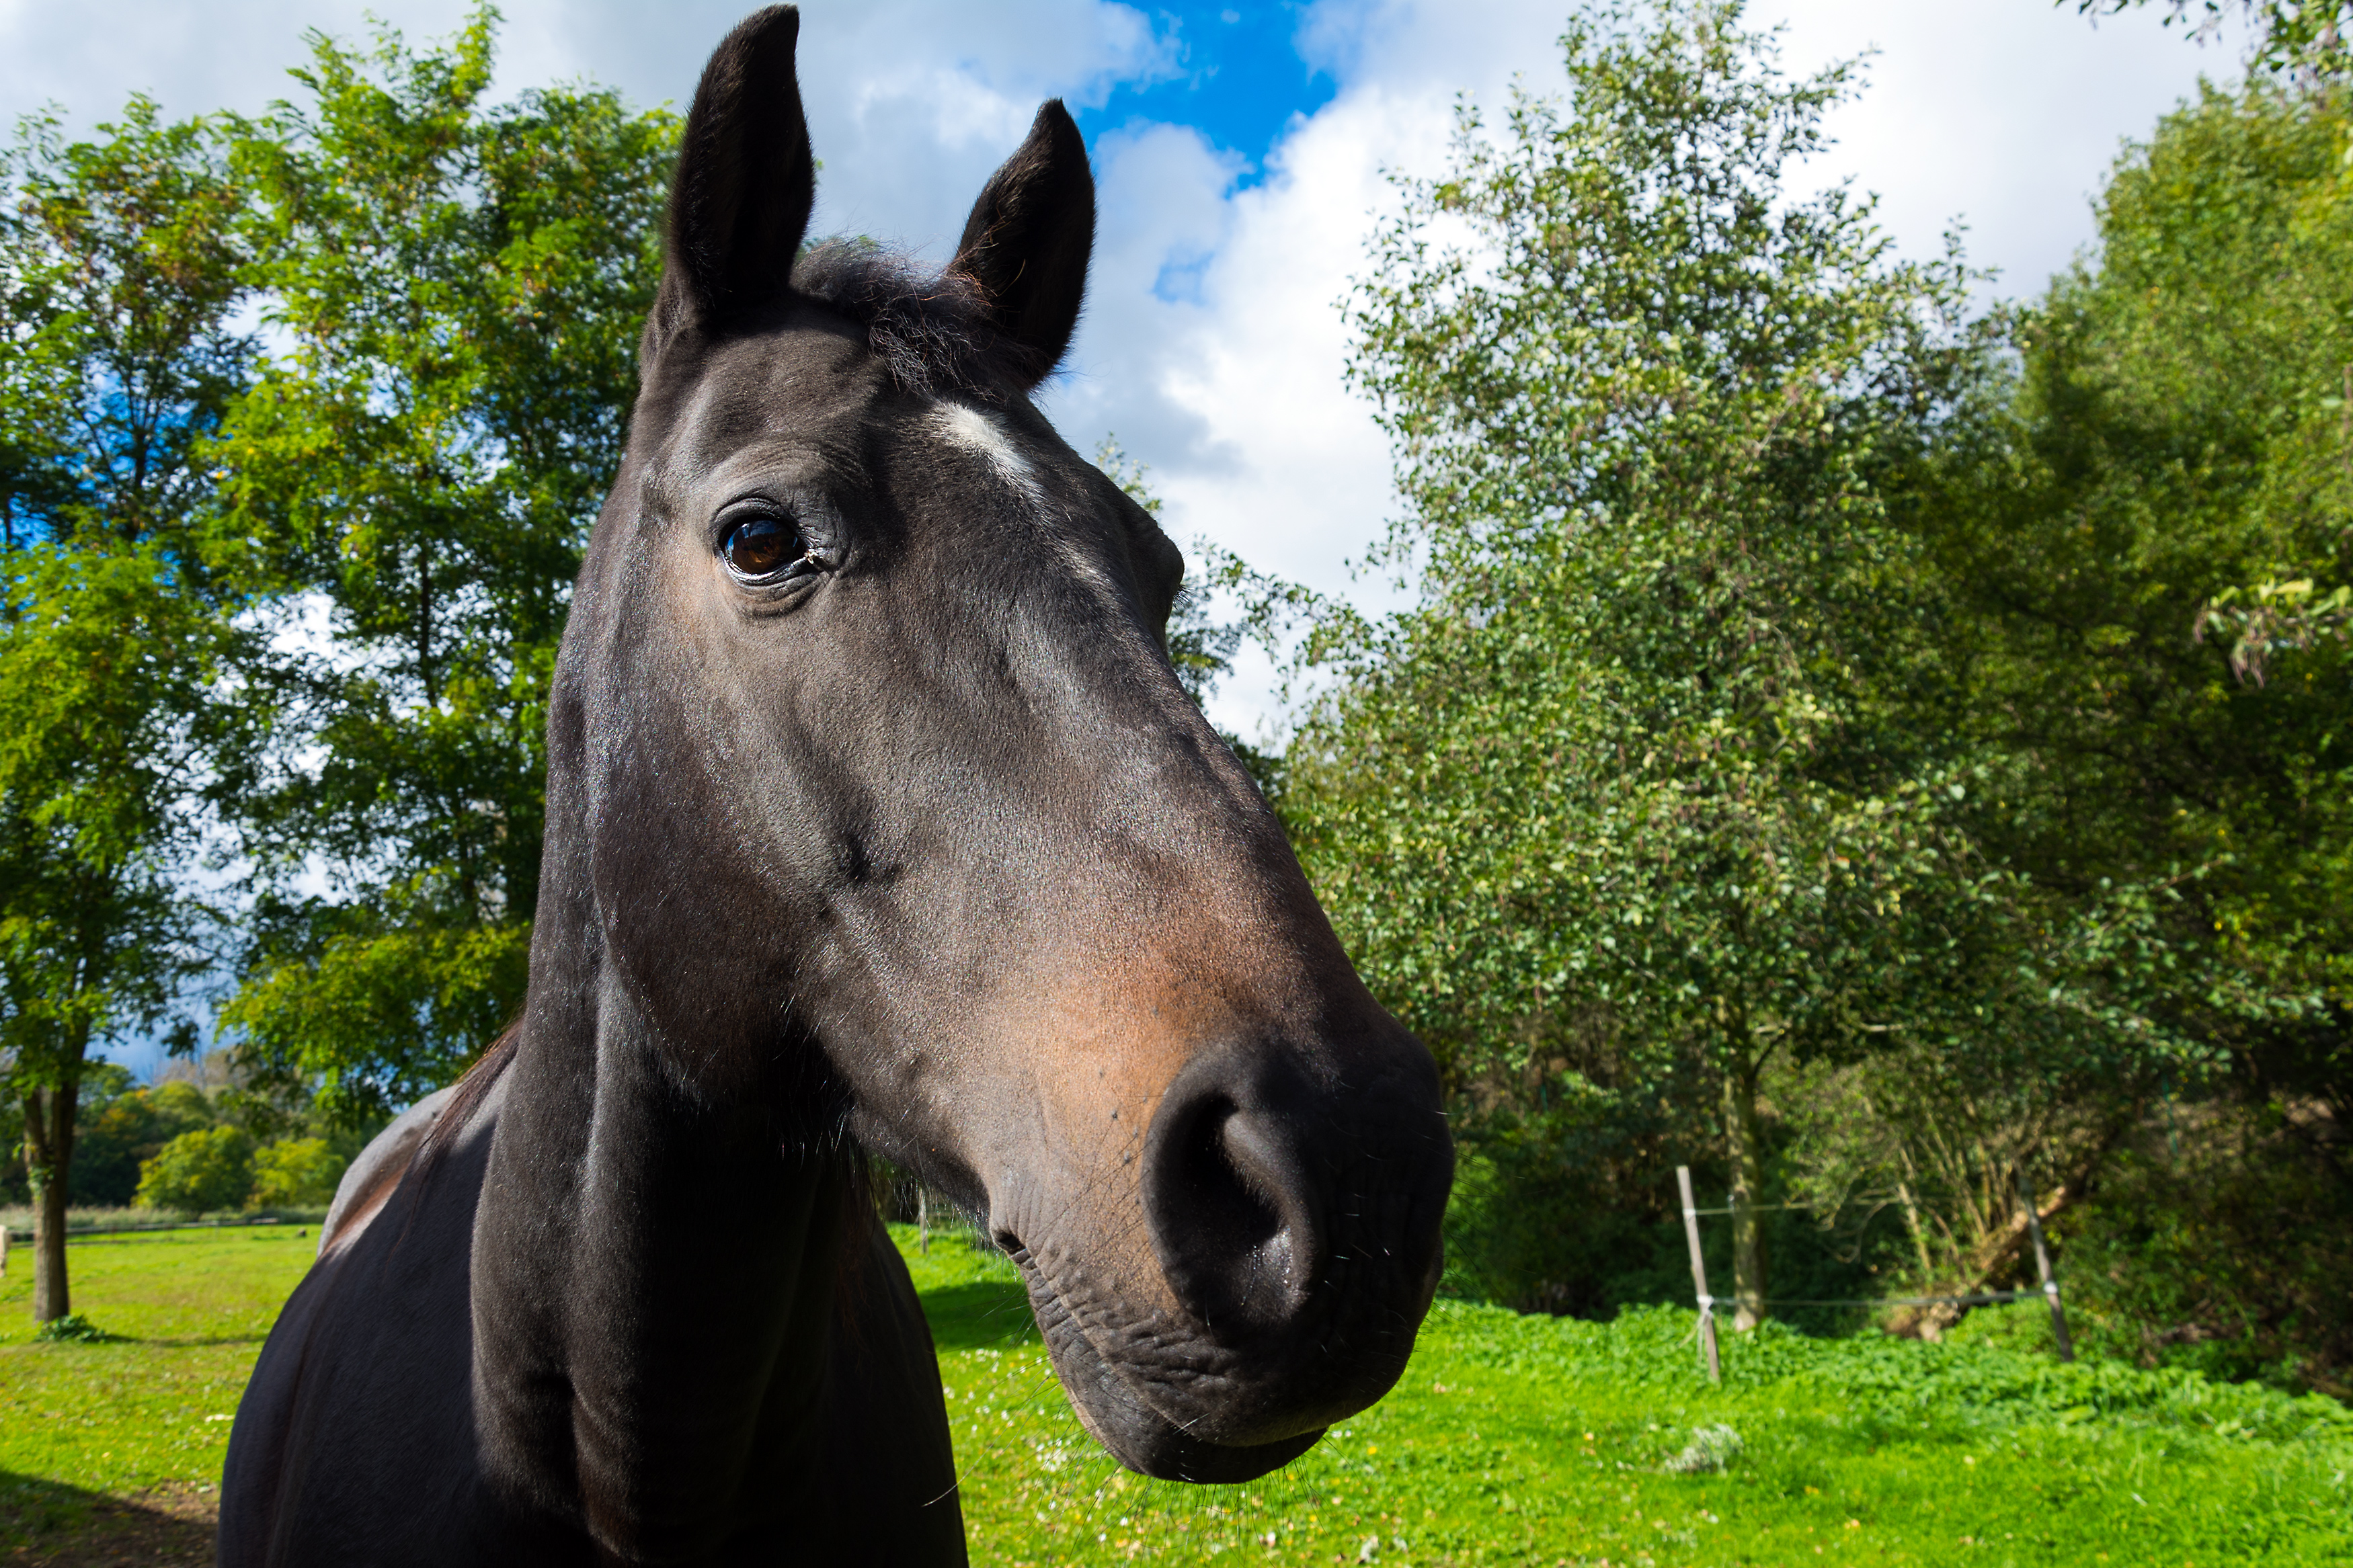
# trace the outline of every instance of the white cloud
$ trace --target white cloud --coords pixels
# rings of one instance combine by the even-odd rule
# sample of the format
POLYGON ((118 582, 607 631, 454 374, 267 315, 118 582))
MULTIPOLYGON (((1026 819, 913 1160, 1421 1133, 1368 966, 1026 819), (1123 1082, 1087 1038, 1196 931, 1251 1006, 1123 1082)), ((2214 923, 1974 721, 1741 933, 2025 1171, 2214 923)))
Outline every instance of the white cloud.
POLYGON ((1117 429, 1134 453, 1154 464, 1177 533, 1203 532, 1262 566, 1328 591, 1347 586, 1341 558, 1366 543, 1390 508, 1387 450, 1366 405, 1341 388, 1347 343, 1336 305, 1363 260, 1363 237, 1390 195, 1380 169, 1427 162, 1441 151, 1449 120, 1442 97, 1395 94, 1375 86, 1351 89, 1280 142, 1259 185, 1219 194, 1219 211, 1201 213, 1201 195, 1230 167, 1200 158, 1189 189, 1167 169, 1120 155, 1103 160, 1105 216, 1145 203, 1201 214, 1172 246, 1127 247, 1116 238, 1074 357, 1074 374, 1052 395, 1051 411, 1072 434, 1094 426, 1117 429), (1152 285, 1158 265, 1192 260, 1184 289, 1152 285), (1199 251, 1201 235, 1218 235, 1215 250, 1199 251))
POLYGON ((2093 26, 2074 10, 2041 0, 1981 0, 1969 5, 1870 4, 1868 0, 1766 0, 1755 9, 1759 19, 1787 19, 1788 68, 1805 71, 1875 45, 1868 93, 1831 121, 1841 144, 1821 161, 1825 176, 1852 174, 1860 186, 1882 193, 1883 223, 1915 256, 1930 254, 1949 220, 1965 217, 1972 259, 2001 268, 2000 293, 2012 296, 2035 293, 2093 237, 2089 202, 2126 138, 2146 139, 2161 115, 2195 90, 2198 75, 2235 76, 2236 44, 2200 48, 2163 25, 2160 6, 2093 26))
MULTIPOLYGON (((1207 535, 1263 567, 1375 605, 1388 598, 1378 581, 1349 583, 1345 563, 1377 538, 1395 508, 1385 447, 1366 406, 1340 385, 1347 344, 1335 304, 1365 264, 1364 240, 1390 198, 1379 172, 1441 169, 1458 94, 1497 110, 1515 80, 1538 93, 1558 90, 1561 9, 1546 4, 1323 1, 1306 16, 1302 47, 1343 83, 1334 100, 1294 127, 1271 155, 1262 185, 1223 193, 1225 238, 1198 271, 1198 297, 1178 302, 1148 296, 1149 257, 1126 254, 1102 272, 1071 382, 1052 397, 1053 411, 1082 449, 1106 426, 1155 469, 1173 533, 1207 535)), ((1784 66, 1795 74, 1875 47, 1866 94, 1832 118, 1836 146, 1796 179, 1806 187, 1846 178, 1883 195, 1880 219, 1907 255, 1936 255, 1953 220, 1968 222, 1972 260, 2000 268, 2002 293, 2033 293, 2092 237, 2089 200, 2126 136, 2144 136, 2204 70, 2228 72, 2230 53, 2197 50, 2143 14, 2096 29, 2043 0, 1983 0, 1972 5, 1844 0, 1763 0, 1749 20, 1787 24, 1784 66)), ((1101 160, 1107 216, 1162 201, 1194 214, 1213 175, 1204 167, 1191 182, 1109 155, 1101 160)), ((1212 706, 1220 721, 1250 733, 1274 710, 1268 671, 1252 661, 1212 706)))

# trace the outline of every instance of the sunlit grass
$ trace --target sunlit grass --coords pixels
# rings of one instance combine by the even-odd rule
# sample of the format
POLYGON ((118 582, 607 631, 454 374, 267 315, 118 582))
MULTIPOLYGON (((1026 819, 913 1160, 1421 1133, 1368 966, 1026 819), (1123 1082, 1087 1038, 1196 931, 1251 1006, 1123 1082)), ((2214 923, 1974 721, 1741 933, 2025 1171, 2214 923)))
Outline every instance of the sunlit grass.
POLYGON ((2110 1367, 2066 1370, 2019 1352, 1878 1341, 1810 1342, 1786 1335, 1727 1346, 1727 1386, 1711 1389, 1694 1367, 1688 1314, 1648 1313, 1609 1327, 1532 1318, 1465 1303, 1440 1302, 1401 1386, 1288 1468, 1246 1487, 1193 1488, 1127 1476, 1084 1436, 1053 1379, 1009 1265, 946 1240, 912 1265, 929 1301, 953 1293, 954 1314, 934 1310, 974 1562, 996 1564, 1223 1561, 1640 1564, 1845 1563, 2342 1563, 2353 1561, 2353 1423, 2333 1405, 2110 1367), (1702 1426, 1732 1426, 1744 1446, 1725 1474, 1680 1476, 1663 1469, 1702 1426))
POLYGON ((160 1489, 216 1487, 237 1401, 279 1308, 311 1262, 316 1230, 305 1226, 147 1233, 134 1238, 75 1241, 69 1252, 73 1309, 121 1341, 97 1344, 38 1344, 29 1313, 33 1260, 29 1249, 13 1249, 0 1293, 0 1470, 126 1498, 160 1489))
MULTIPOLYGON (((2337 1406, 2107 1364, 2070 1370, 2010 1349, 1767 1336, 1727 1343, 1727 1384, 1712 1390, 1694 1369, 1687 1313, 1643 1312, 1605 1328, 1441 1302, 1400 1388, 1284 1471, 1243 1487, 1190 1488, 1127 1476, 1084 1436, 1053 1378, 1011 1266, 947 1234, 922 1258, 900 1229, 939 1343, 974 1562, 987 1564, 1250 1562, 1641 1564, 1899 1563, 2336 1564, 2353 1561, 2353 1422, 2337 1406), (1672 1475, 1662 1468, 1705 1425, 1737 1431, 1743 1447, 1721 1475, 1672 1475)), ((234 1405, 276 1309, 308 1265, 314 1236, 284 1226, 74 1244, 75 1309, 122 1340, 89 1345, 32 1343, 29 1257, 17 1251, 0 1295, 0 1493, 21 1479, 121 1497, 216 1487, 234 1405)), ((0 1505, 0 1552, 17 1541, 0 1505)))

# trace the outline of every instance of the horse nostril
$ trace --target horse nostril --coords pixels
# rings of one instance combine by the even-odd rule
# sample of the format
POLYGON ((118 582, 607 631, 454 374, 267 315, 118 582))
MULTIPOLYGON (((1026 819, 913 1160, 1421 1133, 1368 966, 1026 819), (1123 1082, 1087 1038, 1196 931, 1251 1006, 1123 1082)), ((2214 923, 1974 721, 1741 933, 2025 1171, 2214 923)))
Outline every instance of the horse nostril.
POLYGON ((1168 1283, 1184 1305, 1216 1330, 1276 1322, 1290 1317, 1304 1295, 1314 1250, 1313 1224, 1294 1151, 1274 1119, 1240 1108, 1229 1096, 1214 1092, 1163 1108, 1148 1140, 1145 1200, 1153 1237, 1168 1283))
POLYGON ((1177 1200, 1190 1210, 1187 1216, 1201 1244, 1232 1257, 1254 1253, 1282 1232, 1278 1195, 1281 1180, 1269 1135, 1263 1126, 1227 1107, 1198 1119, 1192 1135, 1176 1149, 1176 1163, 1166 1178, 1182 1189, 1177 1200))

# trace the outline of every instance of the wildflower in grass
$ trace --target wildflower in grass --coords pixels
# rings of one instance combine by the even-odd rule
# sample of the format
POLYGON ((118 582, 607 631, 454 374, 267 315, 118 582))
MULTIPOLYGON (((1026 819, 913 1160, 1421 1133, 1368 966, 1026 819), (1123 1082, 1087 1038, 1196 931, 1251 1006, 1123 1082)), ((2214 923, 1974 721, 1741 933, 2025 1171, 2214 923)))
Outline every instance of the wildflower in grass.
POLYGON ((1694 1428, 1690 1444, 1664 1466, 1668 1471, 1680 1474, 1709 1474, 1721 1472, 1742 1449, 1743 1442, 1736 1431, 1728 1426, 1718 1424, 1694 1428))

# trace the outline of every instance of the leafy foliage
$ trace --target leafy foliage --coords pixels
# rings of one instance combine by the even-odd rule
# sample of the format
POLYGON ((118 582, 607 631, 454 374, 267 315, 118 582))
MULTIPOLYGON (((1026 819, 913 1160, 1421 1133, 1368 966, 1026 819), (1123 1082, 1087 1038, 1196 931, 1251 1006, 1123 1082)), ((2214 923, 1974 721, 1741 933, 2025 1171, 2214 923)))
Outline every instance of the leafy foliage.
POLYGON ((618 459, 635 382, 635 339, 659 276, 658 216, 677 127, 667 112, 629 113, 611 90, 551 88, 490 107, 493 14, 480 10, 446 47, 415 52, 387 28, 364 51, 313 34, 303 101, 239 127, 237 162, 254 194, 252 280, 288 347, 261 363, 208 451, 232 475, 223 497, 225 552, 286 626, 307 627, 272 678, 290 693, 272 772, 241 798, 240 825, 263 872, 240 990, 222 1016, 244 1037, 248 1066, 290 1085, 318 1081, 327 1104, 354 1121, 439 1085, 489 1042, 520 1005, 540 858, 546 692, 581 547, 618 459), (293 893, 311 870, 327 873, 330 896, 293 893))
POLYGON ((242 1207, 254 1182, 254 1152, 252 1140, 243 1130, 233 1126, 220 1126, 180 1133, 142 1166, 136 1201, 142 1206, 195 1214, 242 1207))
POLYGON ((1502 1035, 1558 997, 1656 1013, 1662 1035, 1738 1035, 1836 1030, 1883 960, 1850 944, 1848 910, 1876 915, 1930 858, 1933 804, 1851 723, 1879 648, 1840 624, 1904 595, 1898 540, 1874 522, 1871 468, 1905 433, 1879 428, 1885 405, 1929 402, 1873 396, 1881 383, 1918 380, 1919 315, 1958 282, 1957 273, 1881 267, 1884 246, 1842 192, 1811 204, 1781 202, 1781 165, 1816 144, 1820 114, 1847 89, 1845 69, 1788 87, 1772 74, 1764 39, 1737 32, 1728 9, 1687 6, 1640 37, 1576 28, 1566 40, 1575 110, 1517 97, 1499 143, 1466 110, 1452 174, 1408 189, 1408 216, 1376 241, 1376 274, 1356 302, 1363 347, 1356 369, 1395 440, 1410 514, 1391 552, 1419 552, 1423 608, 1387 627, 1333 626, 1319 650, 1357 677, 1294 747, 1293 811, 1325 887, 1343 904, 1415 1015, 1444 1036, 1502 1035), (1479 247, 1434 247, 1446 220, 1469 226, 1479 247))
POLYGON ((21 1100, 27 1172, 41 1205, 37 1313, 54 1318, 69 1307, 61 1234, 81 1078, 91 1042, 160 1021, 206 960, 199 944, 206 912, 181 875, 201 845, 202 802, 237 757, 246 718, 220 689, 245 641, 206 566, 194 515, 215 480, 196 452, 218 420, 250 350, 231 321, 241 294, 235 226, 239 203, 216 130, 203 121, 164 124, 151 102, 138 99, 93 142, 64 144, 50 119, 27 120, 0 167, 0 1090, 21 1100))
MULTIPOLYGON (((1578 21, 1564 40, 1571 93, 1566 106, 1517 94, 1496 137, 1466 110, 1449 174, 1405 185, 1405 215, 1380 233, 1353 309, 1360 346, 1353 371, 1391 436, 1408 509, 1386 556, 1416 574, 1418 607, 1380 626, 1326 614, 1308 647, 1342 681, 1293 742, 1285 810, 1319 889, 1379 993, 1439 1047, 1460 1083, 1517 1098, 1546 1081, 1638 1119, 1663 1084, 1715 1083, 1736 1203, 1759 1202, 1767 1181, 1756 1087, 1776 1053, 1849 1058, 1889 1048, 1979 1049, 1991 1015, 2020 1042, 2132 1060, 2158 1037, 2126 984, 2144 925, 2135 889, 2058 921, 2027 911, 2019 880, 1978 851, 1962 808, 1985 774, 1958 740, 1937 634, 1947 605, 1905 509, 1984 375, 1983 339, 1959 324, 1968 276, 1956 253, 1926 266, 1895 260, 1868 204, 1841 187, 1800 199, 1784 176, 1820 144, 1822 115, 1854 89, 1852 66, 1790 82, 1731 5, 1687 4, 1578 21), (1571 1064, 1599 1054, 1624 1064, 1607 1089, 1571 1064)), ((1735 1260, 1748 1321, 1764 1281, 1752 1228, 1735 1260)))
POLYGON ((2248 1105, 2227 1100, 2183 1107, 2158 1125, 2147 1128, 2106 1166, 2088 1203, 2061 1221, 2071 1308, 2093 1324, 2106 1352, 2147 1365, 2193 1369, 2208 1374, 2353 1395, 2353 1324, 2340 1307, 2353 1293, 2353 1196, 2309 1105, 2248 1105))
MULTIPOLYGON (((2353 5, 2345 0, 2239 0, 2235 7, 2248 21, 2253 34, 2251 59, 2260 67, 2308 73, 2341 75, 2353 61, 2347 35, 2353 19, 2353 5)), ((2193 15, 2199 18, 2191 33, 2202 41, 2215 36, 2234 7, 2229 0, 2164 0, 2168 9, 2165 25, 2188 24, 2193 15)), ((2147 4, 2149 0, 2073 0, 2080 15, 2113 15, 2147 4)))
POLYGON ((2345 283, 2353 244, 2341 106, 2258 81, 2235 97, 2211 89, 2118 167, 2103 205, 2101 261, 2058 281, 2045 303, 2018 322, 2023 376, 1989 441, 1928 510, 1938 549, 1968 613, 1952 648, 1973 685, 1967 718, 1980 744, 2018 759, 1980 829, 2002 854, 2071 890, 2147 879, 2174 865, 2208 865, 2152 912, 2170 944, 2216 958, 2206 984, 2170 986, 2175 1026, 2240 1051, 2239 1067, 2303 1058, 2303 1084, 2345 1083, 2341 1027, 2308 1007, 2234 1005, 2233 997, 2337 998, 2347 953, 2342 743, 2336 739, 2349 661, 2333 640, 2293 655, 2275 649, 2267 683, 2234 679, 2223 647, 2195 638, 2200 616, 2236 584, 2295 578, 2353 581, 2353 479, 2342 390, 2353 350, 2353 299, 2345 283))
POLYGON ((70 1313, 44 1321, 37 1331, 37 1340, 41 1342, 58 1343, 107 1343, 120 1337, 108 1333, 83 1315, 70 1313))
MULTIPOLYGON (((1283 810, 1325 903, 1377 992, 1440 1050, 1474 1146, 1451 1237, 1459 1277, 1500 1299, 1593 1312, 1669 1288, 1662 1196, 1670 1164, 1716 1165, 1739 1206, 1789 1198, 1820 1216, 1789 1237, 1818 1281, 1830 1259, 1919 1289, 2010 1284, 2024 1260, 2021 1183, 2048 1216, 2082 1204, 2166 1095, 2227 1096, 2255 1077, 2337 1100, 2336 878, 2345 837, 2330 806, 2341 597, 2345 477, 2337 186, 2343 136, 2334 88, 2268 79, 2178 117, 2117 170, 2104 205, 2105 253, 2036 308, 1964 321, 1962 262, 1898 263, 1852 192, 1795 197, 1784 176, 1819 144, 1820 114, 1854 88, 1851 67, 1790 83, 1730 5, 1609 10, 1571 26, 1564 105, 1515 96, 1497 133, 1467 110, 1447 174, 1411 182, 1350 305, 1360 347, 1352 371, 1390 434, 1408 509, 1380 557, 1419 590, 1414 609, 1378 624, 1298 595, 1262 602, 1309 615, 1306 660, 1338 676, 1292 744, 1283 810), (1696 1107, 1715 1085, 1721 1154, 1696 1107)), ((1746 1298, 1762 1290, 1765 1219, 1744 1216, 1732 1269, 1746 1298)))
POLYGON ((252 1184, 244 1198, 245 1206, 257 1209, 321 1207, 330 1205, 349 1159, 339 1154, 325 1137, 283 1139, 255 1151, 252 1184))
POLYGON ((2119 162, 2100 205, 2101 247, 2014 321, 2019 375, 1975 440, 1924 493, 1922 525, 1957 601, 1947 656, 1968 693, 1958 718, 1975 752, 2001 762, 1971 821, 1987 851, 2077 907, 2122 887, 2158 889, 2140 921, 2152 1026, 2197 1047, 2153 1076, 2073 1089, 2127 1119, 2074 1241, 2154 1354, 2227 1342, 2237 1367, 2302 1365, 2300 1376, 2346 1387, 2343 1337, 2305 1304, 2339 1289, 2353 1264, 2342 1229, 2319 1220, 2353 1204, 2347 991, 2353 837, 2342 722, 2353 656, 2328 624, 2336 595, 2302 584, 2353 584, 2353 437, 2345 396, 2353 352, 2353 192, 2346 89, 2258 77, 2235 92, 2208 88, 2119 162), (2279 1203, 2315 1217, 2310 1230, 2284 1223, 2279 1203))

